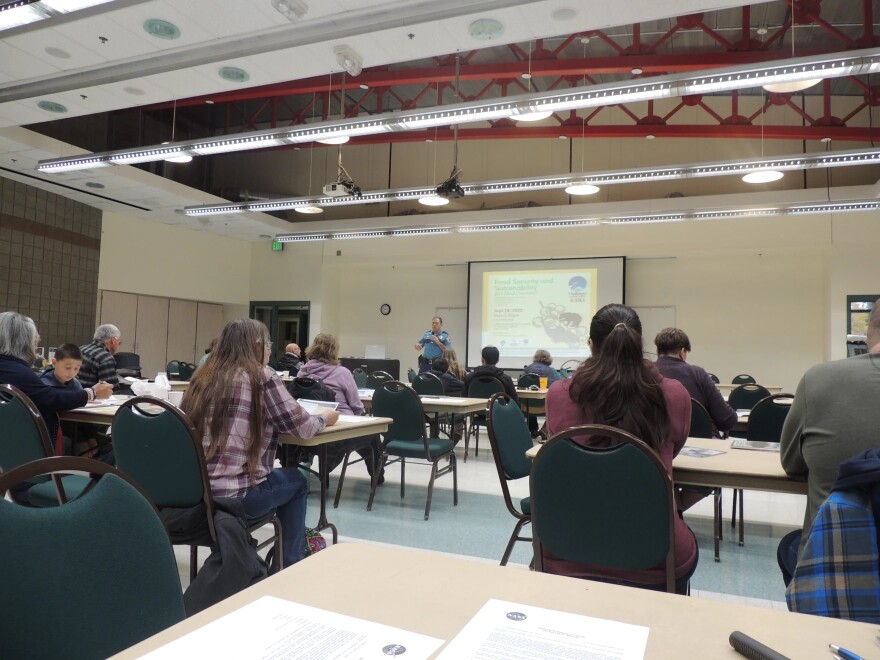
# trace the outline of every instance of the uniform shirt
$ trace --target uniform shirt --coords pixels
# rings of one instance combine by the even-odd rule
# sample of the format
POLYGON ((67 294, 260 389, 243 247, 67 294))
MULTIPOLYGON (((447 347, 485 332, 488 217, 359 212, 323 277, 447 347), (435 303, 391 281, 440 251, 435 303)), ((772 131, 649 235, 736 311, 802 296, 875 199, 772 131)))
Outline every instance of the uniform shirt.
MULTIPOLYGON (((215 497, 243 498, 251 488, 264 481, 273 468, 277 445, 277 434, 286 434, 301 438, 309 438, 320 432, 326 424, 326 418, 322 415, 309 415, 290 395, 280 378, 264 366, 261 376, 262 398, 262 434, 259 440, 261 447, 258 463, 255 467, 255 481, 251 481, 248 469, 248 447, 250 443, 250 411, 252 407, 252 390, 245 373, 240 373, 235 377, 231 394, 232 402, 232 416, 224 432, 226 444, 208 462, 207 466, 212 492, 215 497)), ((201 442, 207 455, 211 442, 207 431, 201 442)), ((209 417, 213 411, 213 405, 208 411, 209 417)))
MULTIPOLYGON (((423 346, 423 355, 425 359, 432 360, 441 357, 443 350, 431 339, 432 331, 428 330, 424 334, 418 343, 423 346)), ((452 344, 446 331, 441 330, 438 336, 439 341, 447 348, 451 348, 452 344)))
POLYGON ((80 347, 83 360, 77 379, 83 387, 90 387, 101 381, 115 385, 120 384, 116 369, 116 363, 113 356, 103 343, 95 341, 80 347))

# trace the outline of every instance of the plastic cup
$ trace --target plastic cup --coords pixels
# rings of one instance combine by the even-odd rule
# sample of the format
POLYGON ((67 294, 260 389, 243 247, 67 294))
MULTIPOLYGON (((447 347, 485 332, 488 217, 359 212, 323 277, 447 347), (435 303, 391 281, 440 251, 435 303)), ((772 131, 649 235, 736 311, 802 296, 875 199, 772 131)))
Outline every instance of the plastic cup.
POLYGON ((548 377, 544 376, 546 377, 539 377, 539 385, 541 389, 547 389, 548 387, 548 377))

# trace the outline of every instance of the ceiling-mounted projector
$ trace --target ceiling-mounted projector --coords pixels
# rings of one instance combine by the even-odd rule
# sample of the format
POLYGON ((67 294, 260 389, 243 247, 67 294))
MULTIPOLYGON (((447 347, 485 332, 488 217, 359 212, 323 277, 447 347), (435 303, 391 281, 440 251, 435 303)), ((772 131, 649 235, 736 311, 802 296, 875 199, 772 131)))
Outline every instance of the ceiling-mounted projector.
POLYGON ((325 184, 323 187, 323 195, 330 197, 340 197, 352 195, 353 193, 345 183, 337 182, 325 184))

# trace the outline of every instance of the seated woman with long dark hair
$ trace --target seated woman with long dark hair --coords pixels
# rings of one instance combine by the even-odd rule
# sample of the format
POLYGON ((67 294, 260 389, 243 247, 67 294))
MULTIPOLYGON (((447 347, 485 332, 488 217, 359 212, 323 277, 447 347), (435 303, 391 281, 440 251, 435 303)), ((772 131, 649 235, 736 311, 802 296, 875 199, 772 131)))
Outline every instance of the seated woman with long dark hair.
POLYGON ((194 375, 180 405, 202 439, 213 496, 240 498, 248 518, 259 518, 275 508, 281 522, 283 558, 285 568, 304 557, 305 518, 308 489, 306 480, 296 468, 273 469, 279 433, 307 439, 338 420, 338 413, 332 411, 310 416, 292 397, 279 377, 266 366, 271 353, 270 335, 265 325, 253 319, 237 319, 226 325, 208 360, 194 375))
MULTIPOLYGON (((550 435, 576 425, 596 423, 620 428, 636 436, 655 450, 671 476, 673 459, 685 444, 690 425, 691 403, 686 389, 676 380, 663 378, 652 364, 643 358, 641 321, 635 311, 625 305, 611 304, 601 308, 591 320, 589 342, 592 356, 582 364, 571 378, 558 381, 550 387, 546 401, 546 426, 550 435)), ((628 571, 604 568, 600 571, 592 566, 562 560, 545 552, 544 565, 548 572, 659 589, 663 588, 664 574, 663 565, 648 570, 628 571)), ((698 551, 694 536, 679 513, 674 520, 676 559, 676 591, 686 593, 687 583, 696 568, 698 551)), ((587 444, 591 441, 588 437, 577 441, 587 444)))

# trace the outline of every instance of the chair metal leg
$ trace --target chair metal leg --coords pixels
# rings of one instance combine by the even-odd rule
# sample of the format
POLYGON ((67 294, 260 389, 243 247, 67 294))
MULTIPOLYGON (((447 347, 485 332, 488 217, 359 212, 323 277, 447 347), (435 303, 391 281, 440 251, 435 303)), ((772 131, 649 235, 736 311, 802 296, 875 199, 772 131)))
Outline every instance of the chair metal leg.
POLYGON ((371 485, 371 492, 368 500, 367 511, 371 511, 378 483, 378 475, 381 474, 384 469, 388 458, 387 454, 383 450, 381 465, 374 473, 371 485))
POLYGON ((272 520, 275 537, 274 550, 275 558, 275 564, 278 568, 278 572, 284 568, 283 555, 282 526, 279 518, 276 515, 272 520))
POLYGON ((531 538, 520 537, 519 535, 525 524, 530 522, 530 520, 526 518, 520 518, 517 522, 511 535, 500 563, 500 566, 506 566, 514 546, 517 541, 521 540, 525 541, 526 540, 531 541, 531 538))
POLYGON ((400 487, 401 498, 403 498, 405 494, 405 458, 401 457, 400 459, 401 467, 401 489, 400 487))
POLYGON ((713 503, 714 511, 713 521, 714 551, 714 558, 715 562, 720 562, 720 543, 722 523, 721 492, 721 488, 716 488, 714 491, 713 503))
POLYGON ((454 453, 450 453, 450 464, 452 468, 453 482, 454 506, 457 506, 458 502, 457 475, 457 460, 454 453))
POLYGON ((194 581, 197 574, 198 566, 198 545, 190 545, 190 582, 194 581))
POLYGON ((731 525, 732 529, 736 527, 737 501, 738 494, 741 492, 740 489, 734 489, 733 494, 732 504, 731 525))
POLYGON ((739 493, 739 546, 744 546, 744 500, 743 502, 744 494, 744 490, 740 488, 739 493))
POLYGON ((338 506, 340 499, 344 480, 347 468, 349 462, 350 452, 347 452, 344 458, 340 475, 337 488, 333 506, 334 508, 338 508, 338 506))
POLYGON ((432 498, 434 483, 438 469, 438 459, 435 459, 432 463, 432 469, 427 492, 427 497, 424 520, 428 520, 432 498))

